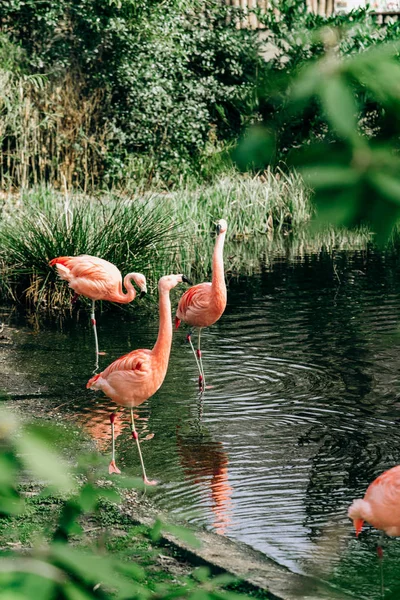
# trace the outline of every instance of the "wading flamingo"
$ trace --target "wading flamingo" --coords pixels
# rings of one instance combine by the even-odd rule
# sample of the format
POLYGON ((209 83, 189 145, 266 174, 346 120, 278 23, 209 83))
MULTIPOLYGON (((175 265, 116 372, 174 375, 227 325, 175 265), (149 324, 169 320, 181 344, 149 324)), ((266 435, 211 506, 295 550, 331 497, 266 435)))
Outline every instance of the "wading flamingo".
POLYGON ((400 536, 400 465, 392 468, 386 471, 374 480, 368 487, 363 499, 354 500, 348 510, 348 517, 353 520, 357 538, 362 529, 364 521, 368 522, 375 528, 385 532, 388 536, 400 536))
POLYGON ((227 301, 227 293, 224 275, 223 252, 227 223, 223 218, 217 222, 217 235, 212 262, 212 283, 207 282, 196 285, 187 290, 181 298, 176 312, 175 325, 178 328, 182 320, 192 327, 198 328, 198 341, 197 354, 192 344, 190 331, 187 337, 195 357, 199 373, 199 387, 205 390, 205 380, 200 343, 201 329, 212 325, 220 318, 225 309, 227 301))
MULTIPOLYGON (((400 465, 392 468, 386 471, 379 476, 369 485, 363 499, 355 499, 348 509, 348 515, 351 520, 352 518, 357 538, 361 531, 365 521, 390 536, 395 537, 400 536, 400 465)), ((381 545, 377 545, 377 553, 381 563, 381 588, 382 598, 384 595, 383 566, 382 564, 383 552, 381 545)))
MULTIPOLYGON (((118 359, 111 364, 102 372, 89 380, 86 387, 95 390, 101 390, 116 403, 124 407, 130 408, 132 436, 136 441, 145 484, 153 485, 157 482, 148 480, 146 474, 137 433, 134 422, 133 408, 141 404, 155 393, 163 383, 167 371, 172 341, 171 306, 169 292, 179 283, 184 282, 191 283, 184 275, 173 275, 161 277, 158 284, 159 296, 159 330, 157 340, 152 350, 144 349, 135 350, 118 359)), ((115 415, 113 413, 110 418, 112 431, 112 458, 109 468, 109 473, 120 473, 115 463, 114 430, 115 415)))
POLYGON ((103 300, 126 304, 134 300, 136 296, 136 291, 131 282, 132 278, 141 291, 141 296, 147 292, 146 279, 142 273, 130 273, 125 276, 123 283, 128 293, 123 293, 122 284, 122 277, 118 268, 110 262, 100 258, 88 255, 81 255, 77 256, 67 256, 55 258, 49 262, 49 266, 55 266, 61 279, 68 281, 69 286, 76 292, 71 302, 75 302, 80 294, 92 300, 91 322, 93 326, 96 350, 96 361, 99 351, 95 315, 95 300, 103 300))

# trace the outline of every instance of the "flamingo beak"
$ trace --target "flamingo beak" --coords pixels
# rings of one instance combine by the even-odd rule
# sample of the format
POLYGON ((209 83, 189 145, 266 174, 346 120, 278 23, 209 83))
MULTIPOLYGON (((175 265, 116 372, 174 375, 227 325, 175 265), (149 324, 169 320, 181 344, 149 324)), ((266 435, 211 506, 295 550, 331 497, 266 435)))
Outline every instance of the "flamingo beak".
POLYGON ((184 275, 182 275, 182 282, 187 283, 190 285, 193 285, 193 282, 188 278, 184 275))
POLYGON ((354 519, 353 522, 354 527, 355 529, 357 539, 360 533, 361 533, 364 521, 363 519, 359 518, 358 519, 354 519))
POLYGON ((221 225, 218 224, 216 227, 216 231, 217 235, 219 235, 221 231, 221 225))
POLYGON ((147 293, 147 287, 145 283, 142 288, 141 286, 141 290, 140 293, 139 298, 143 298, 147 293))

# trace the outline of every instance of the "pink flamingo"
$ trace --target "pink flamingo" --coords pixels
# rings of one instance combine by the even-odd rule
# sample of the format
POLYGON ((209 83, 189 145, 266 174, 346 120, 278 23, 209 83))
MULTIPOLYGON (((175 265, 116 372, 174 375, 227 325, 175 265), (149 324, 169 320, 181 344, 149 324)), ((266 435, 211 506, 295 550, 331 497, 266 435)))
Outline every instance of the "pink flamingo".
MULTIPOLYGON (((381 474, 369 485, 363 499, 355 499, 348 509, 348 516, 353 522, 357 538, 361 531, 365 520, 377 529, 383 531, 388 535, 394 537, 400 536, 400 466, 396 466, 381 474)), ((377 552, 381 566, 381 590, 382 598, 384 595, 383 564, 382 566, 383 551, 381 545, 378 545, 377 552)))
POLYGON ((227 298, 226 284, 225 284, 223 260, 223 252, 227 223, 223 218, 217 222, 217 237, 214 250, 212 262, 212 283, 205 282, 192 287, 184 293, 180 300, 176 313, 175 324, 177 329, 182 320, 192 327, 198 328, 198 345, 196 353, 191 340, 191 333, 188 334, 187 338, 194 354, 199 372, 199 387, 205 390, 205 380, 200 343, 201 329, 212 325, 220 318, 226 308, 227 298))
POLYGON ((400 466, 395 466, 382 474, 371 483, 368 488, 363 499, 355 499, 348 510, 348 517, 353 520, 357 538, 362 529, 365 520, 377 529, 384 531, 388 536, 400 536, 400 466))
POLYGON ((146 279, 142 273, 129 273, 124 278, 124 285, 127 291, 126 295, 122 289, 122 277, 118 268, 110 262, 100 258, 88 255, 81 255, 77 256, 67 256, 55 258, 49 262, 49 266, 55 266, 61 279, 68 281, 69 285, 75 292, 72 302, 75 302, 80 294, 92 300, 91 322, 93 326, 97 358, 99 351, 95 315, 95 300, 103 300, 126 304, 134 300, 136 296, 136 291, 131 282, 132 278, 141 291, 141 297, 147 292, 146 279))
MULTIPOLYGON (((101 390, 116 403, 124 407, 130 408, 132 436, 136 441, 145 484, 153 485, 157 482, 148 480, 146 474, 137 433, 134 422, 133 408, 141 404, 155 393, 163 383, 168 365, 172 341, 171 306, 169 292, 179 283, 184 282, 191 283, 186 277, 180 274, 161 277, 158 284, 159 296, 159 313, 160 317, 158 337, 155 345, 152 350, 144 349, 135 350, 113 362, 102 372, 89 380, 86 387, 95 390, 101 390)), ((110 418, 112 429, 112 458, 109 468, 109 473, 120 473, 115 463, 114 428, 115 415, 113 413, 110 418)))

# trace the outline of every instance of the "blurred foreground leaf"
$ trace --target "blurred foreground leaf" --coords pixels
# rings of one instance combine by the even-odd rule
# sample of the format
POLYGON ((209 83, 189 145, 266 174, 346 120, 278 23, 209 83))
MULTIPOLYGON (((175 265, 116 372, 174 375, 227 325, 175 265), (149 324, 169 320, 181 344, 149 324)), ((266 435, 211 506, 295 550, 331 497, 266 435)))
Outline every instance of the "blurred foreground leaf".
POLYGON ((232 153, 233 158, 241 171, 253 170, 257 171, 262 170, 271 162, 274 154, 275 144, 274 136, 271 130, 258 125, 249 128, 243 138, 240 140, 238 145, 232 153))
POLYGON ((60 458, 49 446, 39 432, 31 430, 25 430, 22 435, 18 436, 16 443, 21 459, 27 468, 32 471, 37 478, 39 483, 48 482, 60 492, 70 492, 74 487, 74 482, 68 471, 66 464, 60 458))

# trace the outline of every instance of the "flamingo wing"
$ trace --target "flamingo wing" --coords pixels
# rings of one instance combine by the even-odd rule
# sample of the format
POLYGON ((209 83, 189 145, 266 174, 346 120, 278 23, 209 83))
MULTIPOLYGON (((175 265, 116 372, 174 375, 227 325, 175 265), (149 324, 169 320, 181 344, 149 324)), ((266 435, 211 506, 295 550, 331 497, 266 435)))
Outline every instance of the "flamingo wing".
POLYGON ((75 290, 76 292, 94 300, 105 299, 114 291, 115 287, 121 280, 121 275, 116 266, 100 258, 88 255, 82 255, 74 257, 59 257, 50 261, 50 266, 56 266, 59 276, 63 279, 68 281, 71 288, 75 290))
POLYGON ((367 490, 364 499, 370 502, 377 502, 393 506, 398 506, 400 501, 400 466, 396 466, 384 472, 372 482, 367 490))
POLYGON ((144 349, 137 349, 119 358, 109 365, 101 374, 102 378, 107 378, 112 373, 116 371, 121 372, 123 371, 137 374, 139 378, 141 378, 149 373, 151 369, 151 358, 152 354, 150 350, 144 349))
POLYGON ((178 318, 190 323, 190 321, 208 310, 211 298, 211 283, 206 282, 197 285, 190 288, 184 293, 179 302, 176 314, 178 318))
POLYGON ((69 267, 74 278, 83 278, 93 280, 101 280, 108 281, 116 279, 121 280, 121 275, 118 269, 111 263, 100 258, 87 255, 81 255, 76 257, 70 257, 71 260, 65 265, 67 266, 72 265, 69 267))

